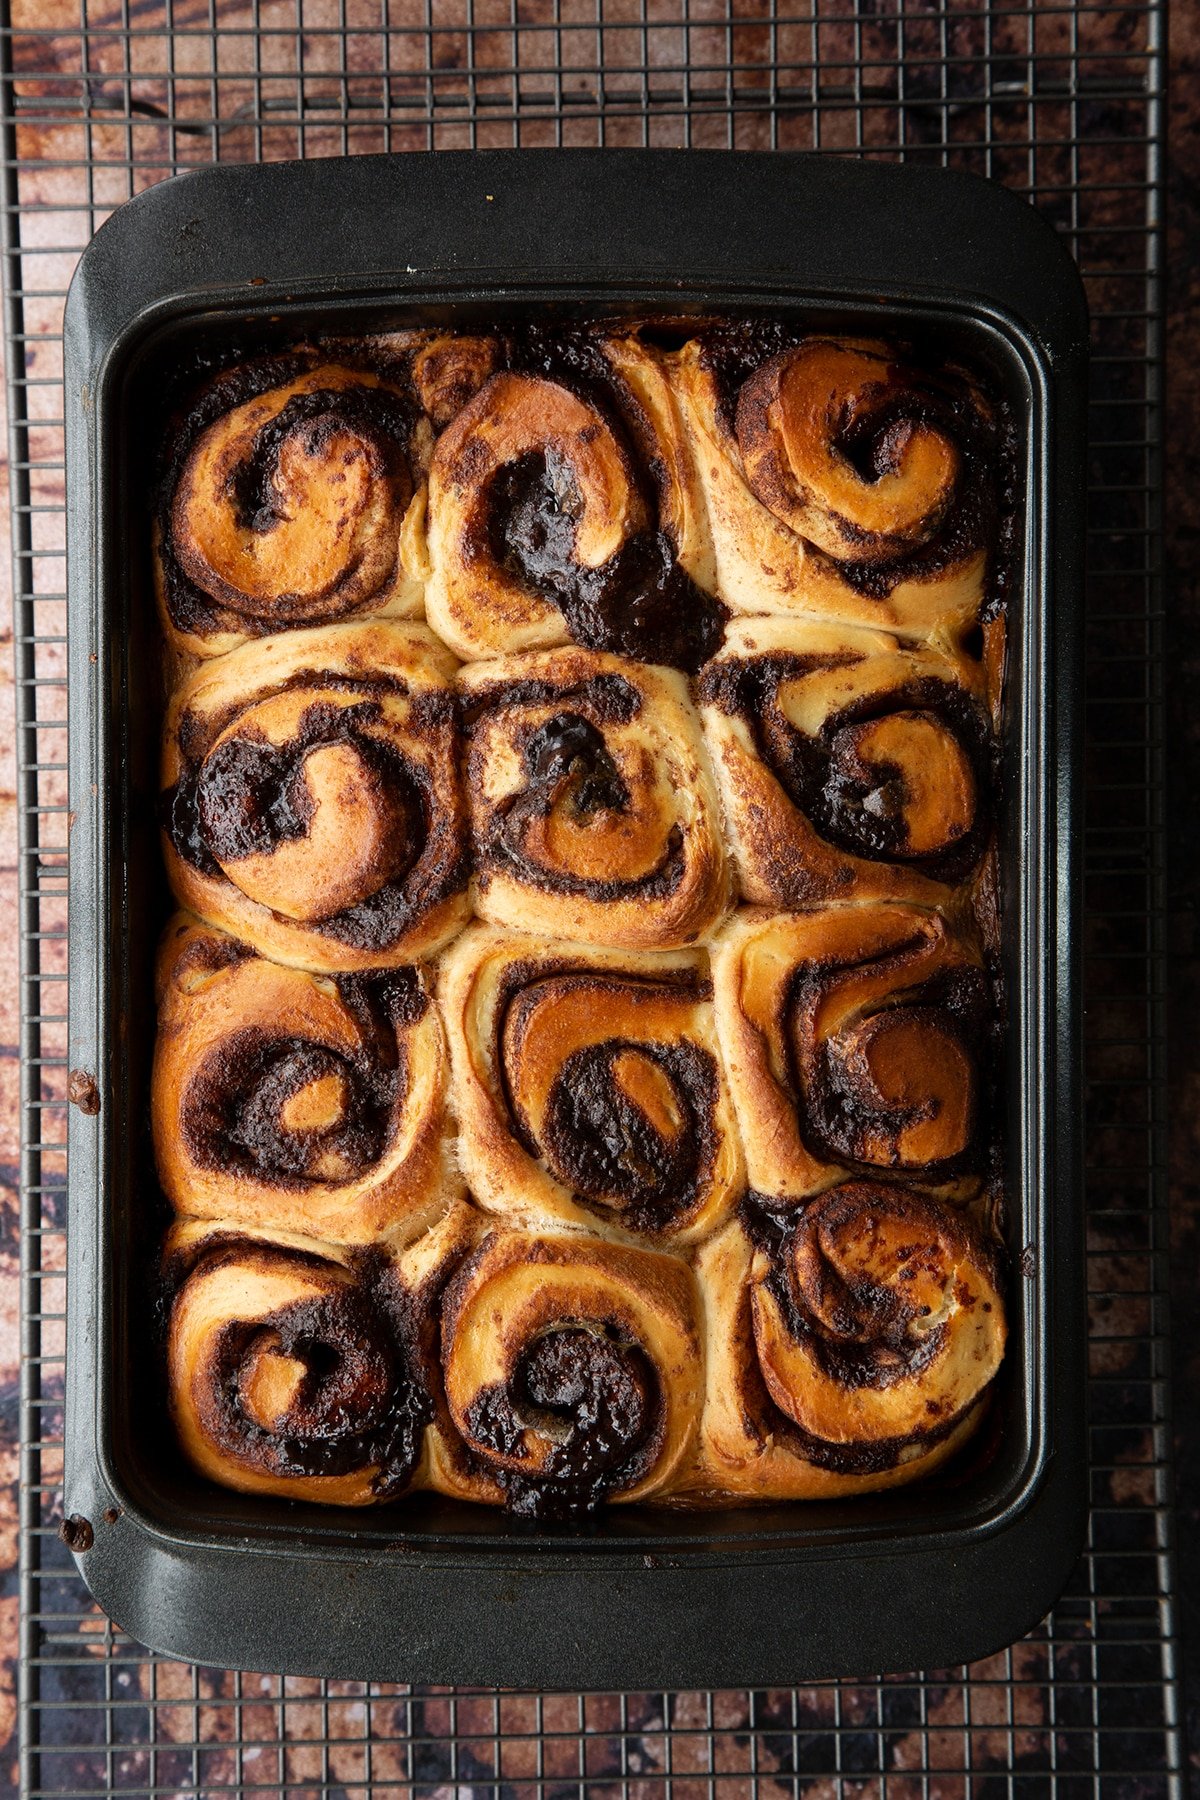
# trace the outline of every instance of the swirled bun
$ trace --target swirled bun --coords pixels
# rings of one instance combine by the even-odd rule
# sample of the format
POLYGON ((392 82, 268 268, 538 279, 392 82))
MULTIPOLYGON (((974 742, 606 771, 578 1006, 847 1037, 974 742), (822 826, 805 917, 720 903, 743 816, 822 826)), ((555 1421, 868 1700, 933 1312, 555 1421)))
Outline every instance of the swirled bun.
POLYGON ((424 577, 424 475, 430 432, 408 382, 394 372, 387 376, 318 360, 311 352, 240 365, 216 378, 177 427, 167 491, 156 532, 156 585, 164 629, 173 648, 199 657, 218 655, 253 637, 371 615, 397 617, 420 612, 424 577))
POLYGON ((479 1205, 516 1223, 579 1227, 606 1236, 631 1236, 678 1244, 692 1242, 722 1222, 744 1187, 741 1148, 716 1039, 707 958, 698 950, 657 954, 565 947, 549 940, 475 926, 443 958, 438 995, 451 1046, 461 1165, 479 1205))
POLYGON ((604 1502, 643 1500, 667 1488, 694 1448, 702 1394, 702 1356, 691 1273, 675 1258, 586 1237, 500 1230, 489 1233, 458 1270, 446 1291, 442 1327, 442 1371, 447 1408, 458 1440, 438 1449, 432 1482, 443 1491, 487 1499, 501 1493, 510 1511, 532 1518, 576 1517, 604 1502))
POLYGON ((458 676, 466 740, 466 783, 475 855, 474 905, 479 917, 570 940, 634 948, 675 948, 702 938, 726 905, 729 889, 716 790, 686 684, 677 672, 574 648, 469 665, 458 676))
POLYGON ((734 622, 722 650, 697 679, 697 699, 718 782, 743 899, 768 906, 799 907, 825 901, 879 898, 942 902, 978 869, 990 841, 996 783, 996 761, 980 665, 926 646, 903 646, 889 635, 782 618, 734 622))
POLYGON ((673 395, 658 361, 632 337, 607 339, 585 334, 561 343, 540 338, 518 365, 497 371, 467 403, 437 441, 430 471, 428 541, 431 573, 426 592, 426 615, 443 640, 465 660, 572 643, 686 669, 697 669, 719 641, 725 610, 712 597, 712 563, 699 488, 673 395))
POLYGON ((905 1187, 858 1182, 831 1189, 813 1201, 774 1212, 750 1208, 702 1246, 695 1264, 707 1322, 707 1381, 701 1445, 692 1479, 700 1490, 797 1499, 867 1491, 917 1479, 947 1460, 972 1434, 1005 1349, 1006 1325, 995 1260, 966 1219, 953 1208, 905 1187))
POLYGON ((272 963, 183 914, 167 928, 159 958, 159 1027, 152 1082, 152 1116, 159 1180, 178 1214, 308 1234, 340 1245, 375 1242, 399 1226, 429 1217, 463 1188, 449 1152, 446 1115, 447 1063, 443 1033, 425 975, 413 966, 372 975, 322 976, 272 963))
POLYGON ((992 1014, 988 981, 977 948, 934 910, 874 903, 776 915, 747 912, 736 917, 712 946, 717 1023, 745 1149, 750 1187, 767 1197, 810 1197, 847 1173, 893 1173, 960 1196, 976 1191, 986 1160, 992 1014))
POLYGON ((438 1303, 447 1278, 470 1243, 471 1210, 456 1203, 421 1234, 368 1261, 296 1233, 241 1231, 224 1223, 181 1222, 169 1235, 164 1259, 173 1293, 168 1328, 168 1384, 171 1411, 181 1449, 198 1471, 227 1488, 345 1506, 366 1506, 395 1498, 420 1482, 426 1458, 426 1432, 435 1412, 431 1355, 438 1303))
POLYGON ((299 632, 250 644, 203 665, 176 691, 167 710, 161 775, 165 859, 179 903, 278 961, 331 972, 399 965, 431 955, 461 927, 469 913, 466 815, 457 771, 459 740, 449 655, 424 626, 375 623, 299 632))
POLYGON ((784 613, 880 627, 913 637, 954 637, 977 619, 984 598, 988 556, 997 529, 994 473, 999 438, 992 409, 969 377, 916 368, 879 343, 802 336, 779 326, 734 326, 693 339, 670 361, 674 388, 693 443, 714 547, 716 590, 731 610, 741 613, 784 613))

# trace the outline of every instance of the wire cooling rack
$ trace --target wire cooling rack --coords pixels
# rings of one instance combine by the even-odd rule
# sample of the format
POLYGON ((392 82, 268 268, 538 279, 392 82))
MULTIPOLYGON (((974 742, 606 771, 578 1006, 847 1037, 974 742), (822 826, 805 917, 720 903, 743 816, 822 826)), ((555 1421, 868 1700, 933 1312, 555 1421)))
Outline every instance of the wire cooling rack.
POLYGON ((0 7, 0 157, 13 523, 21 872, 23 1157, 21 1449, 22 1767, 26 1795, 486 1795, 517 1797, 879 1796, 879 1800, 1027 1800, 1052 1792, 1137 1800, 1182 1793, 1171 1601, 1163 1115, 1163 781, 1160 558, 1162 17, 1158 6, 919 0, 634 0, 29 0, 0 7), (116 204, 175 171, 201 163, 436 147, 583 144, 812 148, 941 162, 992 176, 1037 199, 1085 271, 1094 320, 1087 718, 1086 931, 1092 1502, 1089 1547, 1060 1606, 1027 1640, 974 1667, 782 1691, 574 1696, 421 1689, 218 1673, 152 1657, 97 1614, 60 1543, 65 1160, 67 810, 61 313, 71 270, 88 237, 116 204))

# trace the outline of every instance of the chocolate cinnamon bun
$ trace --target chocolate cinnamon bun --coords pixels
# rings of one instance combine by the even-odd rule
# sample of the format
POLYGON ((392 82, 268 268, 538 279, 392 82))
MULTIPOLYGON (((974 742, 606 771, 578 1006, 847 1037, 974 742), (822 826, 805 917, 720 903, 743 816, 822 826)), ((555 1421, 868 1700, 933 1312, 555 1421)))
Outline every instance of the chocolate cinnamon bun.
POLYGON ((963 1198, 977 1189, 987 1163, 994 1011, 978 948, 935 911, 883 903, 778 915, 740 914, 715 941, 712 950, 717 1023, 744 1146, 750 1187, 770 1197, 809 1197, 849 1171, 870 1175, 893 1173, 963 1198))
POLYGON ((942 901, 977 868, 988 845, 998 772, 981 665, 924 646, 904 648, 888 635, 778 618, 736 622, 729 630, 724 648, 697 679, 697 698, 721 793, 742 895, 751 902, 793 908, 829 900, 885 898, 942 901))
POLYGON ((443 958, 438 997, 450 1039, 461 1165, 478 1204, 517 1223, 584 1227, 603 1235, 632 1235, 690 1243, 719 1224, 744 1189, 742 1155, 715 1033, 707 959, 699 950, 660 954, 564 947, 552 941, 475 926, 443 958))
POLYGON ((293 1234, 276 1234, 276 1241, 218 1226, 184 1226, 173 1231, 167 1245, 167 1278, 178 1285, 168 1319, 168 1380, 171 1412, 183 1452, 199 1471, 226 1488, 348 1506, 371 1505, 404 1494, 417 1479, 425 1450, 425 1433, 434 1411, 418 1319, 427 1294, 409 1285, 390 1258, 363 1259, 293 1234))
POLYGON ((708 1323, 706 1394, 699 1453, 690 1479, 701 1490, 782 1498, 807 1498, 897 1485, 925 1475, 957 1450, 974 1429, 1005 1349, 1006 1327, 998 1274, 991 1252, 956 1209, 906 1187, 852 1181, 802 1205, 774 1210, 754 1202, 698 1252, 696 1273, 708 1323))
POLYGON ((700 667, 719 642, 726 610, 713 596, 712 564, 699 489, 677 407, 658 359, 634 337, 529 330, 505 341, 506 365, 486 381, 439 438, 430 469, 428 540, 431 573, 426 592, 427 618, 445 641, 465 659, 570 643, 690 670, 700 667))
POLYGON ((998 531, 997 473, 1004 451, 1001 420, 974 381, 960 370, 920 368, 884 344, 813 336, 777 321, 723 325, 692 340, 671 361, 673 384, 692 440, 713 540, 717 591, 734 612, 798 614, 878 626, 912 637, 959 631, 975 622, 984 599, 988 559, 998 531))
POLYGON ((181 904, 276 960, 319 970, 342 971, 404 964, 430 955, 451 937, 467 917, 468 843, 458 768, 459 738, 449 656, 424 626, 369 623, 298 632, 248 645, 203 665, 175 692, 167 712, 162 767, 164 850, 170 882, 181 904))
POLYGON ((432 434, 411 386, 396 363, 384 374, 323 361, 316 351, 302 350, 286 356, 268 357, 224 371, 198 396, 173 432, 155 535, 157 595, 168 642, 197 658, 220 654, 245 641, 281 631, 373 615, 393 617, 420 613, 424 578, 425 466, 432 434))
POLYGON ((317 975, 264 960, 235 941, 182 914, 167 928, 159 960, 159 1026, 152 1081, 152 1122, 158 1173, 167 1197, 180 1215, 222 1219, 238 1226, 297 1231, 338 1244, 365 1244, 441 1210, 463 1187, 449 1153, 445 1118, 447 1061, 441 1025, 423 971, 409 967, 368 974, 317 975))
POLYGON ((673 671, 574 648, 469 665, 458 676, 466 744, 466 782, 475 852, 474 910, 485 919, 574 940, 637 948, 674 948, 694 941, 707 931, 727 903, 729 878, 721 841, 716 791, 684 678, 673 671))
POLYGON ((442 1491, 491 1500, 501 1493, 510 1512, 536 1520, 586 1516, 606 1501, 631 1501, 662 1493, 691 1452, 697 1428, 703 1379, 692 1277, 685 1264, 663 1254, 587 1238, 500 1230, 489 1233, 456 1272, 446 1291, 442 1327, 442 1366, 446 1404, 458 1441, 445 1440, 436 1450, 430 1481, 442 1491))

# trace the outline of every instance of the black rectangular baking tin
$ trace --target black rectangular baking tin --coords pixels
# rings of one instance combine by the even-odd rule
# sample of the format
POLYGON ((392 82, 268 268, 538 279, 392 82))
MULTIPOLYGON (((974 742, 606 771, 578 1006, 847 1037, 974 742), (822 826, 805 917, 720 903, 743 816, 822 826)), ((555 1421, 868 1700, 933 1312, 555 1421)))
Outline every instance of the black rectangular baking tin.
POLYGON ((1079 277, 1049 226, 1003 189, 956 173, 787 154, 568 151, 425 154, 195 171, 159 185, 118 210, 85 251, 66 304, 65 369, 69 537, 71 1067, 95 1077, 100 1111, 71 1110, 65 1514, 89 1523, 78 1564, 97 1601, 137 1640, 190 1661, 306 1675, 580 1689, 767 1685, 960 1663, 1014 1641, 1058 1598, 1081 1544, 1086 1495, 1075 827, 1086 314, 1079 277), (528 1530, 489 1510, 429 1497, 353 1514, 219 1491, 183 1469, 145 1381, 152 1331, 142 1252, 160 1223, 146 1124, 153 940, 166 909, 153 821, 159 709, 154 697, 155 630, 146 577, 145 440, 157 431, 147 374, 199 345, 544 310, 732 310, 783 307, 857 331, 933 330, 989 359, 1015 401, 1025 438, 1025 579, 1010 620, 1005 868, 1012 1331, 993 1454, 957 1481, 841 1503, 693 1514, 616 1507, 593 1529, 528 1530))

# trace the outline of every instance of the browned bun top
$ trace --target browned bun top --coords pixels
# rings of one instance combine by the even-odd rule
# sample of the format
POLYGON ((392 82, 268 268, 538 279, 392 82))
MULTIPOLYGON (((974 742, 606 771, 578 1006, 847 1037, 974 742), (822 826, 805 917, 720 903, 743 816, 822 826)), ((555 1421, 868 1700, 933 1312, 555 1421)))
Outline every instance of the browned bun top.
POLYGON ((291 634, 242 647, 201 667, 172 700, 164 749, 162 810, 173 883, 182 902, 268 953, 313 967, 367 967, 417 958, 444 941, 465 911, 467 868, 466 822, 457 767, 458 728, 447 655, 424 627, 378 622, 291 634))
POLYGON ((406 576, 400 542, 403 523, 421 474, 415 434, 421 413, 410 382, 395 365, 384 374, 322 360, 315 351, 240 364, 211 381, 175 426, 159 524, 160 590, 169 625, 203 654, 208 640, 251 636, 349 618, 366 611, 398 610, 406 576))
MULTIPOLYGON (((567 641, 691 671, 699 667, 720 640, 725 609, 688 572, 698 557, 675 416, 660 375, 632 340, 606 340, 596 333, 530 330, 504 339, 503 362, 443 430, 430 471, 430 544, 435 576, 426 598, 431 622, 459 654, 470 657, 567 641)), ((472 353, 470 383, 482 372, 478 355, 472 353)))
POLYGON ((951 1207, 909 1188, 855 1181, 797 1208, 777 1209, 747 1203, 746 1222, 758 1249, 751 1275, 754 1343, 765 1384, 797 1448, 816 1465, 855 1474, 886 1466, 949 1435, 978 1402, 998 1369, 1007 1335, 995 1261, 967 1221, 951 1207))
POLYGON ((577 1236, 530 1235, 502 1230, 488 1235, 452 1280, 446 1295, 442 1334, 445 1389, 449 1410, 467 1452, 502 1485, 510 1511, 538 1519, 579 1517, 609 1498, 639 1498, 664 1486, 689 1451, 695 1432, 700 1395, 701 1362, 691 1277, 675 1259, 577 1236))
POLYGON ((352 1504, 388 1498, 409 1484, 420 1458, 422 1430, 433 1410, 400 1314, 382 1273, 377 1280, 356 1276, 348 1267, 308 1250, 234 1238, 203 1253, 182 1282, 171 1309, 169 1337, 170 1397, 184 1449, 203 1471, 232 1486, 254 1491, 295 1492, 352 1504))

